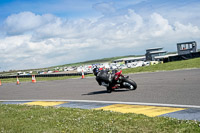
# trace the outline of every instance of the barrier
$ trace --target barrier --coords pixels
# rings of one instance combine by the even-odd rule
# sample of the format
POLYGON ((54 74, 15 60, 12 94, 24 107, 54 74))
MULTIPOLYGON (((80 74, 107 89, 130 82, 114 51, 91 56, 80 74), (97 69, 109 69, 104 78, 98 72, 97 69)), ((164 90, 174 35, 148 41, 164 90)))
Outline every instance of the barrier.
MULTIPOLYGON (((69 76, 82 76, 82 73, 68 73, 64 74, 45 74, 35 75, 35 77, 54 77, 69 76)), ((30 78, 33 76, 31 75, 13 75, 11 76, 0 76, 0 79, 13 78, 19 77, 20 78, 30 78)), ((92 73, 85 73, 84 71, 84 75, 87 75, 92 73)))

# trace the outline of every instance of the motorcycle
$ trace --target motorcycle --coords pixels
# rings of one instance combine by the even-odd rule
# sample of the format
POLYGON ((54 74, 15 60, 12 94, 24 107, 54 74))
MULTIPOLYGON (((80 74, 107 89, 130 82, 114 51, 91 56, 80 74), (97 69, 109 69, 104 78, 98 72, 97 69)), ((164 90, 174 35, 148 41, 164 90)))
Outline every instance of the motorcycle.
POLYGON ((99 85, 104 86, 107 88, 107 92, 110 93, 116 89, 125 88, 130 90, 134 90, 138 87, 137 86, 136 82, 129 78, 129 76, 125 76, 122 74, 122 70, 119 71, 115 70, 111 72, 113 73, 109 73, 109 72, 105 70, 101 70, 95 74, 95 71, 99 69, 97 69, 93 71, 95 76, 96 76, 96 79, 99 84, 99 85))

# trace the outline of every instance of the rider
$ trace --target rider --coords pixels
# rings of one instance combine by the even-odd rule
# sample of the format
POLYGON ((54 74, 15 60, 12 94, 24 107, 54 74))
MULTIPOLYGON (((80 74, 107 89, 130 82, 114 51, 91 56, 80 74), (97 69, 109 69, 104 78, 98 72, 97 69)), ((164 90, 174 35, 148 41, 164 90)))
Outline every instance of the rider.
POLYGON ((105 70, 101 68, 97 68, 97 67, 93 69, 93 72, 96 77, 96 79, 99 85, 101 85, 110 86, 108 85, 112 83, 113 76, 111 75, 113 74, 110 74, 108 70, 105 70))

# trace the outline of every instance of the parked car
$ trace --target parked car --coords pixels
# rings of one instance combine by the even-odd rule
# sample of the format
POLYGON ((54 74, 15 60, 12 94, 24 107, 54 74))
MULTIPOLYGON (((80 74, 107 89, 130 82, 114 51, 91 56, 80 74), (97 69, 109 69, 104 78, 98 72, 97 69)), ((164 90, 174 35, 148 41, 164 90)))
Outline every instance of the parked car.
POLYGON ((27 75, 26 72, 17 72, 17 75, 27 75))

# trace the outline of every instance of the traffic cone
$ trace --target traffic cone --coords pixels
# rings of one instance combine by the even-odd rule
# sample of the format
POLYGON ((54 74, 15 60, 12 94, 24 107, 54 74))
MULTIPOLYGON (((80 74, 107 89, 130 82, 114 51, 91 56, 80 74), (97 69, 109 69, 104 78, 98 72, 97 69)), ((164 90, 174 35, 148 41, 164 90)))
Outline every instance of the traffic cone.
POLYGON ((1 83, 1 79, 0 82, 0 87, 2 84, 1 83))
POLYGON ((32 75, 32 83, 36 83, 36 80, 35 75, 32 75))
POLYGON ((82 68, 82 79, 84 79, 85 78, 84 73, 82 68))
POLYGON ((20 83, 18 77, 17 78, 17 83, 15 84, 19 85, 20 83))

